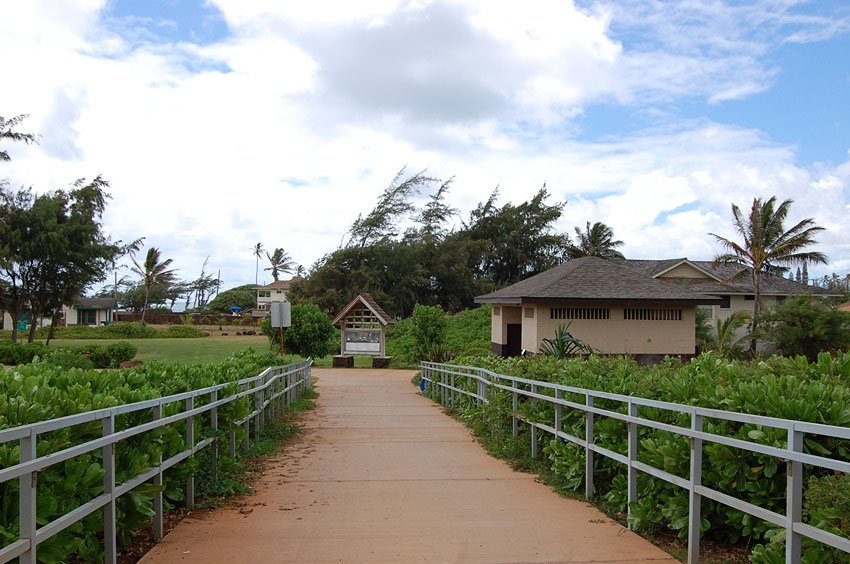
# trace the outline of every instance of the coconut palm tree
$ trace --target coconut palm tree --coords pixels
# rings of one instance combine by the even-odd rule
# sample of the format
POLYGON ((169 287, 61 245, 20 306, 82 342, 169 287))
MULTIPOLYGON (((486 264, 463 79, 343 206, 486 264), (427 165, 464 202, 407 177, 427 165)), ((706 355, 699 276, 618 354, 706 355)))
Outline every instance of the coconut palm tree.
POLYGON ((756 336, 763 307, 762 301, 761 282, 764 274, 784 274, 788 266, 807 262, 818 263, 826 263, 827 259, 822 252, 802 250, 816 243, 815 234, 825 229, 816 225, 811 218, 804 219, 786 231, 783 225, 793 200, 787 198, 776 207, 776 196, 765 201, 760 198, 754 198, 749 215, 745 216, 739 207, 733 204, 732 209, 735 230, 742 240, 738 242, 709 232, 722 246, 727 252, 714 257, 717 264, 732 264, 744 267, 739 276, 750 275, 754 288, 755 300, 751 326, 750 352, 755 353, 757 341, 756 336))
POLYGON ((258 285, 258 271, 259 261, 265 249, 264 248, 262 242, 257 242, 255 246, 254 246, 252 250, 254 255, 256 259, 255 272, 255 285, 258 285))
POLYGON ((593 256, 605 259, 624 259, 624 255, 615 249, 623 245, 623 241, 613 239, 613 233, 612 229, 603 223, 597 222, 592 225, 587 221, 585 230, 583 231, 577 226, 574 228, 578 238, 578 244, 570 243, 567 247, 566 253, 567 257, 571 259, 589 256, 593 256))
POLYGON ((141 277, 145 295, 141 318, 141 322, 144 323, 146 310, 149 304, 151 289, 157 286, 167 286, 173 284, 176 279, 175 270, 167 268, 173 263, 172 259, 161 260, 161 254, 159 249, 155 247, 148 248, 144 262, 141 265, 132 254, 131 259, 134 265, 132 270, 141 277))
POLYGON ((270 262, 271 266, 263 270, 270 271, 275 282, 279 281, 279 275, 282 273, 291 273, 294 267, 294 263, 290 255, 282 248, 275 248, 274 252, 270 254, 266 251, 266 256, 270 262))

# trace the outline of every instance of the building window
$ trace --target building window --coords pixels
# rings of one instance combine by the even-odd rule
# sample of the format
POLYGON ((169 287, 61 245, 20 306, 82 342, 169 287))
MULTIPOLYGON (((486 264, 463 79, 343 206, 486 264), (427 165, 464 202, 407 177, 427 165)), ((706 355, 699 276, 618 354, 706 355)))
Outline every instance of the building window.
POLYGON ((624 310, 624 320, 630 320, 653 321, 682 321, 682 309, 654 308, 628 308, 624 310))
POLYGON ((720 296, 722 303, 720 304, 720 308, 723 309, 729 309, 731 306, 731 297, 728 295, 722 295, 724 296, 720 296))
POLYGON ((533 319, 535 316, 535 312, 534 308, 524 308, 524 314, 525 318, 533 319))
POLYGON ((493 309, 493 315, 496 316, 500 316, 501 314, 501 307, 499 306, 494 306, 493 309))
POLYGON ((755 300, 755 296, 753 295, 745 295, 744 297, 745 301, 753 301, 755 300))
POLYGON ((266 290, 265 291, 261 290, 262 291, 258 291, 258 298, 267 298, 271 297, 271 295, 270 291, 266 290))
POLYGON ((97 325, 97 311, 92 309, 83 309, 78 311, 78 321, 77 319, 79 325, 97 325))
POLYGON ((698 305, 697 309, 705 313, 705 317, 708 321, 714 318, 714 306, 698 305))
POLYGON ((578 307, 576 308, 550 308, 550 319, 557 320, 605 320, 610 319, 610 308, 584 308, 578 307))

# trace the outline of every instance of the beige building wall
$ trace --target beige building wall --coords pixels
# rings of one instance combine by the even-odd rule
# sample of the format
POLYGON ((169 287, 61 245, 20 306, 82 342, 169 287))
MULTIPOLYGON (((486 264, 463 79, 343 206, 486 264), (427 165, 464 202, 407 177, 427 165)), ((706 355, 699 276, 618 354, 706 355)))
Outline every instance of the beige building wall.
POLYGON ((493 306, 493 312, 491 315, 492 324, 491 325, 491 342, 503 345, 507 343, 507 324, 520 324, 522 321, 521 307, 517 306, 501 305, 497 304, 493 306))
MULTIPOLYGON (((695 353, 695 306, 676 306, 669 309, 682 309, 682 320, 675 321, 625 320, 623 306, 610 307, 609 319, 586 320, 580 319, 573 320, 551 319, 550 307, 565 307, 565 304, 542 304, 536 306, 536 332, 526 340, 525 323, 523 327, 523 347, 534 352, 538 351, 543 338, 552 338, 559 325, 570 323, 569 330, 577 338, 587 343, 604 354, 675 354, 690 355, 695 353)), ((668 309, 666 306, 637 304, 627 307, 664 309, 668 309)))
POLYGON ((525 305, 523 308, 522 323, 522 348, 533 353, 537 353, 543 336, 538 339, 538 335, 539 311, 536 305, 525 305))

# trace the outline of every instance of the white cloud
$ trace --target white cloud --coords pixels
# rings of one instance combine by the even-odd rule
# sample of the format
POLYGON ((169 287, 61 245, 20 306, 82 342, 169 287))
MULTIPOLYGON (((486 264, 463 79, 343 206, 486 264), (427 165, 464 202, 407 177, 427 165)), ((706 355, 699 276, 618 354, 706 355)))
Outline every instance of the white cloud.
POLYGON ((796 166, 793 148, 775 145, 760 132, 707 121, 679 123, 590 144, 575 140, 573 118, 598 101, 650 107, 663 100, 740 98, 769 86, 775 69, 761 59, 773 40, 753 32, 754 20, 774 30, 812 29, 813 22, 784 22, 782 13, 761 5, 745 13, 717 4, 691 4, 671 12, 652 3, 605 5, 586 10, 561 1, 541 1, 522 6, 488 2, 338 2, 278 3, 217 0, 232 34, 213 45, 137 43, 104 28, 100 20, 104 2, 11 3, 0 23, 0 50, 22 54, 3 63, 15 86, 3 90, 0 115, 32 114, 23 128, 43 133, 41 147, 10 147, 14 157, 1 174, 41 190, 64 186, 78 177, 102 174, 113 183, 107 224, 114 237, 129 240, 144 235, 190 277, 196 276, 205 257, 211 255, 209 269, 221 269, 226 286, 253 281, 253 243, 285 247, 297 261, 308 264, 337 246, 353 218, 370 207, 401 165, 442 177, 456 176, 450 201, 466 213, 499 185, 502 201, 528 198, 546 182, 554 201, 569 200, 559 227, 568 232, 587 221, 606 221, 626 244, 626 256, 712 256, 708 231, 727 232, 730 202, 744 205, 755 196, 793 197, 798 217, 813 217, 829 229, 821 239, 838 268, 850 268, 846 215, 850 180, 850 162, 812 169, 796 166), (640 27, 647 35, 632 45, 613 38, 620 27, 640 27), (697 14, 702 23, 681 34, 682 21, 697 14))

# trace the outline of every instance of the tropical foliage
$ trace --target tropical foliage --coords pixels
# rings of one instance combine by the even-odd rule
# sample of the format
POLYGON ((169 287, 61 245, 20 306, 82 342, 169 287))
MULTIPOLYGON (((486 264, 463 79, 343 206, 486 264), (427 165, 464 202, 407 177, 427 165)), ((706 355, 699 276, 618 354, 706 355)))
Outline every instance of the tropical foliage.
POLYGON ((558 359, 566 358, 571 356, 592 354, 595 350, 590 345, 572 335, 569 331, 570 323, 559 325, 553 338, 544 338, 541 343, 539 350, 540 354, 558 359))
POLYGON ((152 291, 156 288, 159 289, 171 287, 176 279, 175 270, 169 268, 173 261, 171 258, 162 260, 159 248, 152 247, 147 250, 144 261, 140 264, 133 256, 131 257, 134 265, 133 270, 141 279, 141 285, 144 291, 144 300, 142 309, 141 322, 144 323, 145 315, 149 304, 152 291))
MULTIPOLYGON (((16 366, 0 378, 0 430, 73 414, 155 398, 224 383, 230 384, 219 397, 237 391, 236 380, 255 375, 276 361, 275 357, 248 352, 231 357, 228 361, 213 365, 189 365, 149 363, 137 368, 107 372, 63 367, 44 362, 16 366)), ((93 452, 50 466, 39 472, 38 491, 38 520, 41 525, 56 519, 103 493, 103 473, 99 452, 93 452)), ((185 424, 176 424, 123 440, 116 451, 116 478, 119 483, 185 449, 185 424)), ((102 515, 95 513, 39 545, 39 559, 47 562, 78 561, 93 562, 102 561, 102 515)), ((155 486, 141 485, 116 500, 120 541, 127 542, 132 532, 149 525, 155 486)), ((39 436, 39 456, 53 453, 102 437, 101 424, 95 422, 39 436)), ((18 539, 18 479, 0 483, 0 544, 6 545, 18 539)), ((164 496, 168 508, 182 504, 186 476, 197 468, 199 459, 195 456, 166 473, 164 496)), ((251 398, 242 398, 236 402, 220 406, 218 411, 220 440, 227 441, 227 431, 233 430, 239 438, 244 431, 233 422, 249 413, 251 398)), ((116 432, 150 420, 150 411, 116 416, 116 432)), ((10 467, 18 462, 18 445, 14 441, 0 445, 0 467, 10 467)), ((201 473, 196 477, 196 492, 217 491, 209 476, 201 473)), ((181 402, 165 405, 163 417, 182 411, 181 402)), ((210 433, 208 427, 201 429, 201 418, 196 418, 197 437, 210 433)))
MULTIPOLYGON (((338 349, 337 333, 331 322, 330 318, 314 304, 296 304, 291 307, 291 326, 284 329, 284 349, 287 354, 297 354, 304 357, 321 358, 338 349)), ((261 325, 261 331, 268 337, 271 349, 277 351, 279 347, 281 328, 272 328, 270 318, 266 316, 261 325)))
POLYGON ((822 351, 833 352, 848 350, 850 346, 850 313, 839 310, 812 296, 802 295, 788 298, 767 313, 764 319, 766 340, 774 347, 776 352, 788 356, 803 355, 813 361, 822 351))
POLYGON ((803 219, 786 231, 784 224, 793 200, 785 200, 776 206, 776 196, 764 201, 760 198, 754 198, 749 214, 745 215, 737 205, 732 205, 735 230, 740 237, 739 242, 710 232, 727 252, 714 257, 717 263, 738 265, 742 267, 741 276, 750 276, 755 290, 755 300, 751 326, 750 352, 755 353, 756 341, 763 308, 761 283, 763 274, 781 274, 786 271, 788 266, 807 262, 826 263, 826 256, 821 252, 803 250, 816 243, 815 235, 824 229, 815 225, 813 218, 803 219))
POLYGON ((289 296, 294 301, 317 303, 326 312, 335 314, 360 292, 368 292, 393 317, 409 317, 417 304, 439 306, 448 312, 457 312, 474 306, 473 298, 500 286, 518 281, 556 265, 564 253, 569 238, 555 232, 555 222, 560 218, 565 202, 549 203, 550 194, 544 187, 528 200, 519 204, 498 204, 498 190, 494 190, 486 201, 480 203, 458 226, 451 223, 457 212, 447 202, 452 180, 441 182, 422 173, 407 175, 403 169, 380 196, 371 212, 358 218, 350 227, 346 243, 341 248, 326 255, 312 267, 307 278, 293 283, 289 296), (421 208, 414 204, 415 198, 427 190, 431 190, 426 202, 421 208))
MULTIPOLYGON (((850 426, 850 353, 820 354, 813 363, 803 357, 787 358, 775 356, 756 362, 727 361, 714 354, 704 354, 687 364, 672 360, 647 368, 626 359, 593 355, 586 359, 559 360, 545 356, 503 359, 492 356, 457 358, 454 363, 488 368, 494 372, 577 387, 681 404, 841 426, 850 426)), ((493 453, 510 458, 517 466, 539 469, 559 491, 584 491, 585 450, 571 443, 543 438, 545 460, 531 460, 527 427, 521 425, 519 437, 512 436, 512 393, 496 390, 485 405, 458 394, 454 407, 493 453)), ((708 442, 704 443, 703 485, 783 515, 787 481, 783 462, 767 456, 708 442)), ((641 531, 669 530, 683 537, 687 535, 688 490, 638 473, 638 501, 631 506, 631 524, 641 531)), ((703 536, 722 542, 756 544, 776 537, 772 525, 705 498, 702 502, 703 536)), ((685 479, 689 476, 690 441, 667 432, 640 426, 638 460, 685 479)), ((618 462, 597 455, 594 465, 595 499, 615 513, 625 513, 628 487, 626 469, 618 462)), ((847 525, 840 512, 846 507, 846 495, 837 490, 842 484, 824 483, 824 488, 812 489, 810 478, 822 480, 832 475, 832 471, 816 471, 805 465, 807 488, 803 496, 810 512, 814 509, 812 500, 819 496, 818 519, 828 521, 827 528, 847 525)), ((704 431, 764 445, 785 446, 787 431, 706 417, 704 431)), ((628 426, 612 418, 596 417, 593 442, 600 448, 624 454, 628 447, 628 426)), ((844 460, 850 455, 846 441, 820 436, 808 435, 803 451, 844 460)), ((547 402, 519 402, 521 416, 552 426, 555 416, 554 407, 547 402)), ((690 426, 689 414, 641 407, 640 416, 678 427, 690 426)), ((564 408, 561 418, 563 431, 578 438, 584 437, 586 419, 582 411, 564 408)), ((594 407, 624 412, 623 404, 598 398, 594 407)), ((819 563, 831 561, 830 551, 811 542, 810 549, 820 557, 819 563)), ((563 399, 584 404, 584 395, 564 393, 563 399)), ((476 391, 476 383, 456 379, 455 384, 476 391)), ((850 536, 850 529, 843 529, 843 536, 850 536)))
POLYGON ((571 259, 590 256, 606 259, 624 259, 624 255, 615 249, 624 245, 623 241, 614 240, 613 230, 603 223, 597 222, 592 225, 588 221, 583 232, 577 225, 575 229, 577 241, 568 245, 566 251, 566 256, 571 259))

